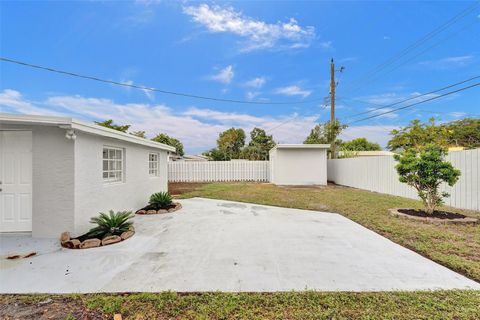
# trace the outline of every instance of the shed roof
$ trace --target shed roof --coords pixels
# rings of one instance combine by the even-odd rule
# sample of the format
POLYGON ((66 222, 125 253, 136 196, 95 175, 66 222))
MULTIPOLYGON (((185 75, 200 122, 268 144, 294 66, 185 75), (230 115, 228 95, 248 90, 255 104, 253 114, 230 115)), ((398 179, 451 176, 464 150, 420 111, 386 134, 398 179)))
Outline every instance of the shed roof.
POLYGON ((277 144, 277 145, 273 147, 270 151, 272 151, 276 149, 326 149, 330 147, 330 144, 277 144))
POLYGON ((65 129, 72 129, 87 133, 121 140, 158 149, 175 152, 175 148, 171 146, 135 136, 128 133, 120 132, 120 131, 108 128, 92 123, 82 121, 67 117, 46 116, 18 114, 0 113, 0 124, 40 125, 51 126, 56 126, 65 129))

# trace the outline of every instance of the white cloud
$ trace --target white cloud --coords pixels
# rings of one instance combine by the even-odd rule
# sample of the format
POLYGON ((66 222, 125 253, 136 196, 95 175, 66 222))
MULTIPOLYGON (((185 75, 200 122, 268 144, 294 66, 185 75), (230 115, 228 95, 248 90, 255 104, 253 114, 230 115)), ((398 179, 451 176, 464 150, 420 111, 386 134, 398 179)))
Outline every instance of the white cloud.
POLYGON ((257 88, 261 88, 266 82, 266 78, 264 77, 257 77, 245 82, 244 85, 248 87, 257 88))
POLYGON ((292 86, 281 87, 274 90, 274 93, 290 96, 297 96, 308 97, 312 92, 313 91, 301 89, 300 87, 296 85, 292 85, 292 86))
POLYGON ((219 111, 208 109, 202 109, 193 107, 183 113, 184 115, 206 119, 212 121, 221 121, 231 123, 248 123, 255 124, 262 123, 265 119, 251 115, 219 111))
POLYGON ((252 92, 250 91, 246 93, 246 97, 248 100, 252 100, 257 97, 257 96, 261 94, 260 92, 252 92))
POLYGON ((378 143, 383 147, 386 146, 391 137, 389 133, 391 130, 400 128, 398 126, 384 125, 365 125, 361 126, 351 126, 344 130, 340 136, 340 139, 345 140, 351 140, 357 138, 363 137, 367 138, 367 140, 378 143))
POLYGON ((190 6, 184 7, 184 13, 192 17, 194 21, 202 25, 212 32, 219 33, 231 33, 236 35, 245 39, 243 51, 247 51, 277 47, 290 48, 308 47, 315 37, 315 28, 311 26, 301 27, 296 20, 292 18, 287 22, 279 22, 272 24, 246 16, 241 12, 236 11, 233 7, 222 7, 215 5, 201 4, 197 6, 190 6))
POLYGON ((234 74, 233 67, 230 65, 222 69, 216 74, 209 77, 210 80, 212 80, 220 82, 225 84, 229 84, 233 78, 234 76, 234 74))
POLYGON ((219 133, 233 126, 244 129, 247 133, 256 126, 266 129, 276 128, 273 132, 275 139, 283 143, 301 143, 305 138, 318 119, 319 115, 300 116, 293 114, 286 114, 275 116, 257 116, 245 113, 226 112, 211 109, 191 108, 182 112, 162 104, 134 103, 118 103, 109 99, 86 97, 78 95, 63 95, 51 96, 40 102, 29 101, 16 90, 6 89, 0 92, 0 110, 8 112, 30 114, 66 116, 89 121, 111 119, 120 124, 131 124, 131 131, 146 130, 148 138, 160 133, 166 133, 181 140, 184 144, 187 152, 202 152, 214 146, 219 133))
POLYGON ((24 99, 20 92, 10 89, 4 89, 0 94, 0 105, 2 112, 13 112, 29 114, 38 115, 44 114, 45 115, 58 115, 58 113, 52 110, 47 110, 41 107, 39 107, 28 101, 24 99))
MULTIPOLYGON (((183 112, 175 112, 173 108, 161 104, 123 103, 117 103, 109 99, 83 97, 79 95, 52 96, 41 102, 28 101, 20 92, 8 88, 0 92, 0 109, 10 112, 29 114, 68 116, 88 121, 111 119, 120 124, 132 124, 131 131, 145 130, 150 138, 158 133, 163 132, 180 139, 185 145, 187 152, 201 152, 214 146, 219 133, 233 126, 243 128, 247 133, 255 126, 263 128, 267 130, 272 129, 271 133, 276 141, 282 143, 302 143, 305 138, 316 123, 327 120, 327 115, 319 118, 319 114, 305 116, 295 113, 276 116, 259 116, 243 113, 227 112, 193 107, 183 112)), ((340 138, 348 141, 353 138, 364 137, 385 146, 389 138, 389 132, 398 126, 382 125, 368 125, 364 126, 351 126, 346 129, 340 138)))
POLYGON ((468 65, 472 63, 474 59, 474 55, 465 55, 463 56, 457 56, 447 57, 435 60, 430 60, 419 62, 419 64, 428 67, 436 69, 443 69, 463 67, 468 65))
POLYGON ((326 49, 333 49, 332 41, 323 41, 325 42, 320 42, 320 44, 319 44, 321 48, 326 49))
MULTIPOLYGON (((155 95, 154 91, 145 89, 141 89, 141 90, 149 100, 154 101, 155 99, 155 95)), ((128 86, 132 86, 130 85, 136 85, 133 80, 123 80, 120 82, 126 85, 128 85, 125 87, 124 87, 129 93, 132 88, 128 86)))

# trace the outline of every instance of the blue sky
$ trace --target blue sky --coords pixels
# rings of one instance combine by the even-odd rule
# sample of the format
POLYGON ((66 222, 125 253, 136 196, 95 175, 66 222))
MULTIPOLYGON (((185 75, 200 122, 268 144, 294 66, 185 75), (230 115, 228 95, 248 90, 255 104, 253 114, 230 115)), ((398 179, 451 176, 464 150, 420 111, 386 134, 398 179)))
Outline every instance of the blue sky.
MULTIPOLYGON (((220 98, 268 102, 288 102, 281 105, 255 105, 208 101, 148 92, 58 75, 0 61, 0 108, 2 112, 65 115, 89 121, 111 118, 116 122, 132 124, 132 130, 145 130, 150 137, 163 131, 183 141, 188 153, 198 153, 214 146, 219 132, 233 126, 250 130, 255 126, 267 129, 279 143, 301 143, 315 123, 327 120, 330 114, 321 101, 329 94, 329 59, 334 58, 338 67, 345 66, 344 72, 338 73, 337 102, 337 117, 345 123, 358 118, 351 118, 353 114, 411 97, 478 75, 480 70, 480 4, 451 25, 372 77, 364 77, 372 70, 473 4, 461 1, 423 2, 275 2, 271 1, 211 2, 136 1, 132 2, 89 1, 61 2, 0 2, 1 16, 1 56, 9 58, 121 82, 220 98)), ((415 118, 426 119, 435 115, 444 122, 480 112, 480 89, 475 88, 449 97, 351 125, 341 137, 346 140, 364 136, 385 146, 390 129, 403 125, 415 118)))

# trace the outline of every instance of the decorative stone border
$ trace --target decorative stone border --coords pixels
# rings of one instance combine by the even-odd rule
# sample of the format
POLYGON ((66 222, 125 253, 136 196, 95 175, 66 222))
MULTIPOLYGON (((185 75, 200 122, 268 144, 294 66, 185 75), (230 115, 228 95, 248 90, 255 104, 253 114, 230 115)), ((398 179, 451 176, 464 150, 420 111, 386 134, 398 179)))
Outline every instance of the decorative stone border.
POLYGON ((412 215, 405 214, 397 210, 414 210, 410 208, 392 208, 394 209, 389 209, 389 212, 394 216, 415 220, 431 223, 436 223, 443 224, 441 223, 452 224, 475 224, 479 222, 479 219, 474 218, 470 217, 451 219, 445 219, 425 217, 412 216, 412 215))
POLYGON ((152 210, 154 209, 148 209, 147 210, 148 206, 144 208, 137 211, 136 210, 136 214, 143 215, 162 214, 171 213, 177 211, 182 208, 182 205, 181 204, 177 202, 178 203, 173 203, 174 205, 175 206, 167 209, 152 210))
POLYGON ((85 249, 108 245, 120 242, 125 240, 131 237, 135 234, 135 230, 132 224, 128 231, 123 232, 120 236, 116 235, 106 237, 101 240, 97 238, 92 238, 81 241, 76 238, 71 238, 69 232, 63 232, 60 238, 61 246, 65 248, 72 249, 85 249))

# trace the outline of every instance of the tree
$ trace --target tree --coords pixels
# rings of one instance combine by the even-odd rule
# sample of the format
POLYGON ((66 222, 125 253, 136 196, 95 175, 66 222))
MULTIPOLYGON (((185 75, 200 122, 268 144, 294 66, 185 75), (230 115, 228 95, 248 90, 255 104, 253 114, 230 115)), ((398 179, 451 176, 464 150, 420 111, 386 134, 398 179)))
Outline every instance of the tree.
POLYGON ((208 157, 209 160, 216 161, 222 161, 231 160, 227 158, 225 153, 224 153, 217 148, 214 148, 210 150, 202 153, 204 156, 208 157))
POLYGON ((341 146, 342 150, 355 151, 377 151, 381 150, 380 144, 376 143, 370 142, 365 138, 358 138, 350 141, 342 142, 341 146))
POLYGON ((177 139, 169 136, 167 134, 161 133, 159 134, 150 140, 154 141, 169 145, 170 146, 175 147, 177 155, 183 156, 184 154, 184 147, 182 143, 177 139))
POLYGON ((468 118, 450 122, 443 125, 447 130, 449 132, 449 136, 448 140, 450 145, 461 146, 470 149, 476 148, 480 147, 480 119, 468 118))
POLYGON ((135 132, 130 132, 130 134, 131 134, 138 137, 142 138, 146 138, 146 132, 144 131, 133 131, 135 132))
POLYGON ((114 124, 112 119, 111 119, 100 122, 95 121, 96 124, 101 126, 113 129, 118 131, 125 132, 129 129, 131 125, 118 125, 114 124))
POLYGON ((460 170, 454 168, 451 163, 443 159, 447 153, 446 149, 434 144, 428 144, 422 148, 417 148, 413 147, 404 151, 400 154, 394 155, 395 160, 399 162, 395 167, 399 175, 400 182, 405 183, 413 187, 417 190, 418 195, 423 202, 426 214, 433 214, 436 208, 443 203, 443 198, 450 195, 445 192, 440 194, 438 189, 442 182, 446 182, 449 186, 453 186, 457 181, 461 174, 460 170))
POLYGON ((434 117, 424 124, 418 119, 411 121, 409 125, 398 130, 396 129, 392 130, 390 134, 393 136, 388 143, 387 148, 392 151, 398 151, 407 150, 411 148, 417 149, 417 150, 422 148, 428 144, 433 144, 444 147, 447 147, 449 143, 449 130, 445 127, 436 125, 434 117))
POLYGON ((251 139, 247 147, 244 148, 241 153, 241 157, 245 159, 254 160, 269 160, 269 152, 276 144, 273 139, 272 135, 267 135, 265 130, 255 127, 250 133, 251 139))
POLYGON ((328 121, 322 124, 318 124, 312 129, 310 133, 304 141, 303 144, 335 144, 335 146, 340 146, 342 142, 338 137, 342 131, 348 127, 347 125, 341 123, 337 118, 332 126, 331 121, 328 121))
POLYGON ((209 151, 202 153, 206 156, 211 160, 218 161, 227 161, 233 159, 237 159, 241 158, 243 149, 245 145, 245 133, 243 129, 239 128, 233 128, 232 128, 220 133, 217 141, 217 146, 209 151))

